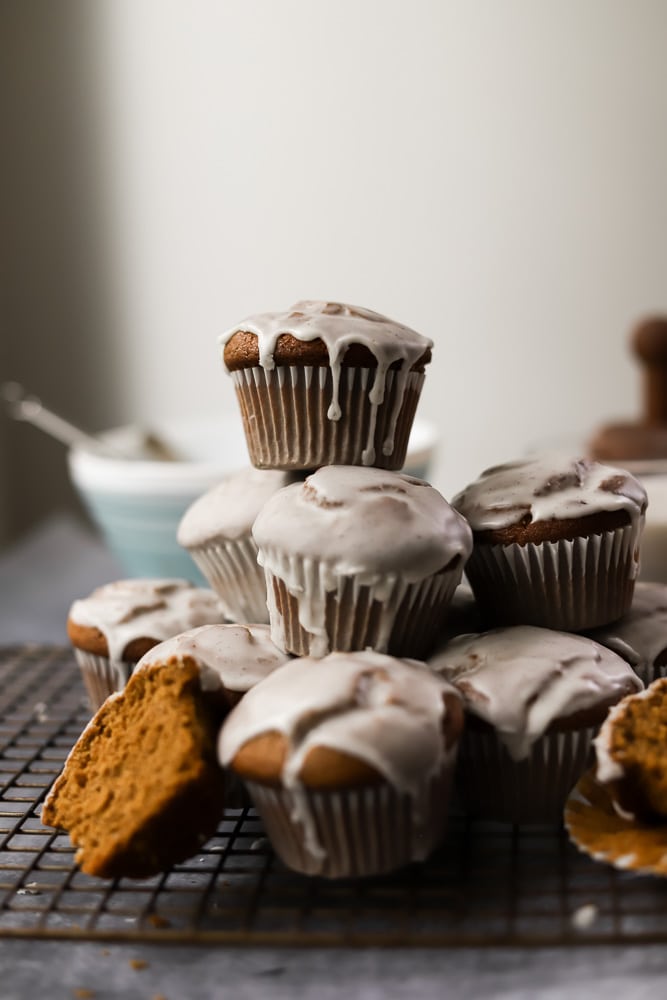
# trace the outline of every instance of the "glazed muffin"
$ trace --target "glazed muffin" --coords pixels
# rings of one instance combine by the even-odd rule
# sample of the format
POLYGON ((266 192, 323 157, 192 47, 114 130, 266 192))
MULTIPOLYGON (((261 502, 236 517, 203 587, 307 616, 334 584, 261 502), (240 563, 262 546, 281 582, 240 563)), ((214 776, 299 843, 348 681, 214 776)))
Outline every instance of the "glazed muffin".
POLYGON ((224 614, 217 597, 212 591, 196 587, 184 580, 127 579, 108 584, 96 589, 89 597, 75 601, 70 608, 67 624, 67 631, 77 659, 93 710, 97 709, 108 695, 123 688, 138 660, 151 648, 160 642, 188 629, 201 625, 222 622, 224 614))
POLYGON ((608 788, 615 808, 622 817, 649 823, 667 823, 667 678, 659 678, 644 691, 625 699, 610 712, 595 742, 597 764, 596 779, 608 788))
POLYGON ((639 548, 647 501, 646 491, 630 473, 586 460, 547 455, 494 467, 455 497, 451 504, 465 516, 473 530, 474 550, 465 570, 485 620, 492 625, 530 624, 568 631, 580 631, 603 625, 621 617, 630 607, 639 565, 639 548))
POLYGON ((45 802, 41 816, 43 824, 66 830, 77 849, 76 859, 84 873, 105 878, 147 878, 196 853, 216 828, 224 809, 224 772, 217 762, 216 739, 222 719, 218 699, 208 697, 202 689, 198 666, 188 659, 163 662, 135 672, 123 692, 109 696, 78 739, 45 802))
POLYGON ((667 584, 638 581, 635 587, 632 604, 628 612, 614 623, 591 631, 590 637, 611 649, 627 661, 647 686, 667 673, 667 584))
POLYGON ((584 637, 528 626, 520 626, 455 638, 428 662, 431 668, 454 685, 463 697, 467 716, 457 772, 457 789, 464 808, 475 817, 519 823, 560 821, 568 793, 592 760, 592 742, 610 707, 630 693, 640 690, 643 685, 628 665, 614 653, 584 637))
POLYGON ((195 501, 185 513, 180 523, 177 538, 179 544, 188 550, 210 585, 217 594, 227 619, 233 622, 268 622, 264 571, 257 565, 257 548, 251 534, 253 522, 264 504, 276 491, 294 480, 294 474, 273 470, 260 470, 252 468, 240 471, 224 480, 195 501))
POLYGON ((303 873, 331 878, 365 876, 381 873, 427 857, 444 836, 451 777, 464 716, 457 692, 421 664, 370 652, 334 653, 319 661, 304 658, 291 661, 249 691, 223 724, 219 744, 219 760, 244 780, 275 850, 287 866, 303 873))
POLYGON ((424 368, 431 358, 432 341, 376 312, 338 303, 302 301, 287 311, 250 316, 220 337, 225 367, 232 377, 240 407, 252 464, 259 468, 308 470, 329 464, 367 465, 398 470, 404 465, 410 431, 424 379, 424 368))
POLYGON ((258 558, 265 571, 272 640, 281 648, 296 654, 320 657, 332 650, 373 649, 398 656, 423 657, 432 649, 471 548, 471 533, 465 520, 426 482, 388 471, 347 466, 330 466, 319 469, 300 483, 287 486, 268 500, 254 523, 253 534, 258 547, 258 558))

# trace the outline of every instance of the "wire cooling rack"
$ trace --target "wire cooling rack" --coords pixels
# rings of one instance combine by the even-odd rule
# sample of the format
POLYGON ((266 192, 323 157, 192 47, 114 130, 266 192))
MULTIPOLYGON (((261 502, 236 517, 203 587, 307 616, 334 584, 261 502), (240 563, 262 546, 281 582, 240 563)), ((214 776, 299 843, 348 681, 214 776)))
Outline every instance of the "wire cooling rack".
POLYGON ((217 833, 194 858, 151 880, 101 880, 79 872, 68 837, 41 825, 39 816, 43 799, 90 714, 71 652, 55 647, 23 646, 0 649, 0 936, 260 945, 371 945, 396 946, 527 945, 667 941, 667 882, 633 876, 596 864, 577 852, 561 829, 472 823, 452 816, 446 845, 426 864, 415 865, 389 877, 330 882, 289 872, 275 857, 253 810, 227 811, 217 833))

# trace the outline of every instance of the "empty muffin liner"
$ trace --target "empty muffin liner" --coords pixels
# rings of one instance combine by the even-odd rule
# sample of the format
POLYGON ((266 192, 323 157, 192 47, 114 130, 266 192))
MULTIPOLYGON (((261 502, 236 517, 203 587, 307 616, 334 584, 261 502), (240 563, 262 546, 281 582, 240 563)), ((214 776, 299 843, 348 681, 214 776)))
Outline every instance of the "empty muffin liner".
POLYGON ((606 624, 622 616, 630 607, 639 567, 639 543, 643 522, 643 517, 635 523, 613 531, 570 540, 520 545, 476 544, 466 567, 466 574, 486 619, 493 625, 528 624, 566 631, 578 631, 606 624))
POLYGON ((227 620, 240 623, 265 624, 269 621, 266 597, 266 584, 263 569, 257 565, 257 548, 251 535, 234 540, 224 540, 212 542, 189 549, 191 556, 217 595, 227 620))
POLYGON ((75 656, 85 685, 92 710, 96 712, 110 694, 123 690, 136 664, 131 662, 113 661, 106 657, 99 656, 74 647, 75 656))
POLYGON ((272 640, 279 648, 297 655, 323 656, 332 650, 345 651, 369 648, 396 656, 423 658, 432 651, 442 627, 443 613, 451 601, 462 574, 462 561, 457 561, 456 568, 444 570, 420 581, 411 582, 392 576, 375 585, 362 585, 353 577, 335 577, 336 589, 331 590, 332 570, 327 564, 272 553, 269 562, 282 570, 280 576, 265 567, 268 605, 272 640))
POLYGON ((424 372, 387 371, 383 400, 376 405, 369 399, 377 369, 342 366, 337 392, 341 416, 336 420, 329 418, 328 412, 334 396, 332 369, 325 366, 279 366, 271 371, 258 366, 231 372, 241 412, 251 462, 255 467, 267 469, 311 469, 330 464, 366 465, 393 470, 401 469, 405 461, 409 436, 424 379, 424 372))
POLYGON ((564 817, 569 837, 579 850, 596 860, 609 864, 618 869, 644 874, 667 876, 667 821, 664 825, 640 823, 636 819, 624 818, 615 810, 609 788, 597 782, 593 770, 589 770, 582 776, 567 801, 564 817))
POLYGON ((363 788, 319 792, 304 788, 294 791, 246 781, 246 786, 262 820, 271 844, 286 866, 307 875, 318 875, 328 878, 361 877, 384 873, 424 859, 437 847, 444 837, 448 806, 453 754, 440 774, 411 795, 400 792, 387 783, 363 788))
POLYGON ((561 821, 564 805, 571 790, 593 759, 593 740, 599 727, 577 730, 548 732, 534 743, 527 758, 517 762, 511 757, 495 732, 466 729, 461 740, 456 775, 457 801, 465 811, 476 818, 515 823, 549 823, 561 821))

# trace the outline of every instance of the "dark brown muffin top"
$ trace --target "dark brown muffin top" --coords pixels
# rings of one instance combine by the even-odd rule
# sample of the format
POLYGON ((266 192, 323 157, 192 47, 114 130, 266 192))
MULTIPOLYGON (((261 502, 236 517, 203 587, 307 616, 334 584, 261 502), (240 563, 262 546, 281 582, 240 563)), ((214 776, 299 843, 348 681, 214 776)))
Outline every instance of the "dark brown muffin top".
POLYGON ((304 301, 296 304, 288 311, 254 315, 239 323, 220 337, 225 365, 229 371, 260 365, 268 370, 277 366, 290 365, 326 366, 339 364, 349 366, 395 369, 401 368, 421 372, 431 359, 432 342, 409 328, 372 311, 339 303, 304 301))
POLYGON ((628 472, 587 460, 548 454, 494 467, 484 472, 482 476, 455 497, 451 504, 470 522, 476 541, 502 544, 551 541, 585 536, 615 529, 624 525, 638 522, 646 509, 647 495, 641 484, 628 472))

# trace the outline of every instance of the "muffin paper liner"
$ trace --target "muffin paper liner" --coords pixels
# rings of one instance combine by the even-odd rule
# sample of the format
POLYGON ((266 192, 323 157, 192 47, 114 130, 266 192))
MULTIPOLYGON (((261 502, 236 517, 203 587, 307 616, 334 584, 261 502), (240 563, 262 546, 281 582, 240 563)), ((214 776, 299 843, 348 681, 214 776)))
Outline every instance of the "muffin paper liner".
POLYGON ((444 838, 450 789, 451 765, 450 761, 440 774, 424 785, 415 796, 400 792, 387 783, 365 788, 320 792, 302 788, 295 792, 246 781, 246 787, 262 819, 273 848, 287 866, 304 874, 335 878, 369 876, 394 870, 414 861, 423 861, 444 838))
POLYGON ((240 623, 266 624, 269 620, 266 596, 266 584, 263 569, 257 565, 257 548, 251 535, 235 540, 226 540, 190 548, 190 554, 218 597, 227 620, 240 623))
POLYGON ((593 758, 592 742, 599 727, 547 733, 535 742, 528 757, 519 761, 513 760, 495 733, 465 730, 460 745, 456 777, 457 801, 465 811, 477 818, 515 823, 548 823, 561 821, 564 805, 571 790, 584 771, 590 766, 593 758))
POLYGON ((240 408, 251 462, 258 468, 293 469, 311 469, 330 464, 367 465, 399 471, 404 465, 409 436, 424 379, 424 372, 387 371, 384 398, 377 406, 369 400, 377 369, 341 366, 338 394, 341 417, 335 421, 327 416, 334 394, 332 371, 328 366, 281 366, 269 371, 257 366, 231 372, 240 408))
POLYGON ((582 538, 537 544, 475 545, 466 567, 466 574, 486 619, 493 625, 528 624, 566 631, 577 631, 603 625, 620 618, 630 607, 639 566, 638 559, 639 541, 643 523, 641 518, 637 523, 611 531, 582 538))
POLYGON ((581 778, 567 801, 564 818, 569 837, 579 850, 596 860, 608 863, 618 869, 634 871, 638 874, 649 874, 667 876, 667 821, 662 825, 643 824, 637 820, 623 818, 615 811, 609 789, 597 782, 592 769, 586 772, 581 778))
POLYGON ((96 655, 74 647, 75 655, 87 692, 92 710, 96 712, 110 694, 123 690, 136 664, 132 663, 113 661, 108 658, 96 655))
POLYGON ((454 570, 446 570, 413 583, 391 576, 376 585, 363 585, 354 577, 336 577, 335 590, 331 590, 332 572, 327 564, 271 553, 267 561, 279 568, 279 576, 265 566, 267 597, 272 640, 279 648, 297 655, 323 656, 332 650, 345 651, 370 648, 396 656, 423 658, 431 652, 441 629, 443 612, 450 602, 462 575, 462 562, 454 570))

